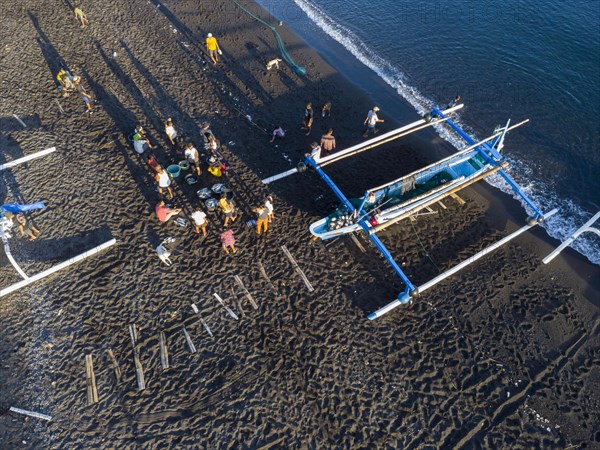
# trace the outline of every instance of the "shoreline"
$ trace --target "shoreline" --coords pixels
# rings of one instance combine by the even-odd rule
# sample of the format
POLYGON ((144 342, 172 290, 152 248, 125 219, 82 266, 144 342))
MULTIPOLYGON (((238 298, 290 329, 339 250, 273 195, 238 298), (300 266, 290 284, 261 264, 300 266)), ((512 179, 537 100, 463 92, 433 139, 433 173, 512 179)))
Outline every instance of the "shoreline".
MULTIPOLYGON (((470 439, 478 446, 508 447, 537 445, 555 449, 597 443, 593 357, 598 348, 597 268, 568 250, 547 269, 540 264, 552 242, 541 229, 527 234, 408 305, 372 323, 365 316, 397 294, 402 285, 363 238, 365 254, 351 241, 310 242, 308 225, 337 206, 337 199, 310 173, 267 188, 259 180, 294 165, 325 128, 333 125, 340 149, 360 141, 361 122, 374 101, 285 26, 278 29, 296 62, 307 67, 308 77, 299 79, 288 68, 267 72, 264 63, 279 53, 272 34, 219 0, 200 8, 195 0, 118 3, 106 0, 83 5, 91 27, 80 30, 66 5, 26 0, 26 6, 10 8, 2 35, 9 52, 0 74, 10 80, 10 69, 31 73, 30 83, 7 91, 1 117, 17 113, 31 128, 23 129, 2 120, 2 160, 15 158, 51 143, 59 149, 54 158, 14 170, 3 181, 2 201, 48 199, 48 208, 33 217, 44 235, 35 244, 16 239, 12 253, 33 273, 110 235, 119 241, 114 249, 27 290, 3 298, 0 382, 4 396, 0 417, 0 445, 61 448, 212 447, 390 447, 455 446, 470 439), (178 160, 176 150, 165 140, 163 120, 171 116, 183 140, 198 143, 200 123, 208 119, 233 170, 225 181, 233 187, 242 216, 234 227, 239 251, 235 256, 222 253, 218 236, 223 218, 209 211, 208 237, 204 240, 172 223, 159 224, 153 211, 159 195, 145 162, 133 152, 127 137, 138 122, 144 125, 162 164, 178 160), (79 71, 98 101, 93 115, 84 114, 78 98, 58 98, 53 79, 57 58, 79 71), (268 235, 259 237, 244 222, 254 217, 251 210, 267 192, 275 197, 275 221, 268 235), (306 100, 318 106, 329 98, 335 102, 331 120, 317 116, 311 137, 299 129, 306 100), (138 324, 140 356, 147 388, 138 392, 128 324, 138 324), (93 354, 100 401, 87 406, 84 355, 93 354), (199 45, 208 31, 217 37, 225 55, 215 69, 199 45), (153 249, 168 235, 180 239, 170 268, 162 264, 153 249), (9 405, 53 415, 52 422, 24 421, 6 411, 9 405), (310 293, 280 248, 285 245, 316 289, 310 293), (285 141, 270 145, 268 129, 282 121, 288 131, 285 141), (162 330, 168 342, 170 369, 161 368, 158 335, 162 330), (260 308, 255 311, 232 278, 239 275, 260 308), (240 318, 234 321, 212 296, 217 292, 240 318), (106 352, 115 353, 123 373, 118 380, 106 352), (208 334, 189 304, 196 304, 215 337, 208 334), (198 351, 192 354, 181 330, 184 325, 198 351), (270 281, 260 273, 260 261, 270 281)), ((464 191, 465 206, 447 201, 447 209, 392 228, 382 235, 386 245, 417 282, 426 279, 519 227, 526 215, 518 203, 488 186, 464 191)), ((345 193, 352 193, 425 165, 450 145, 432 133, 421 134, 327 169, 345 193)), ((188 213, 199 206, 196 189, 220 181, 205 174, 194 188, 177 182, 175 203, 188 213)), ((388 130, 399 120, 382 110, 388 130)), ((0 275, 14 275, 3 261, 0 275)), ((407 122, 417 115, 407 109, 407 122)))

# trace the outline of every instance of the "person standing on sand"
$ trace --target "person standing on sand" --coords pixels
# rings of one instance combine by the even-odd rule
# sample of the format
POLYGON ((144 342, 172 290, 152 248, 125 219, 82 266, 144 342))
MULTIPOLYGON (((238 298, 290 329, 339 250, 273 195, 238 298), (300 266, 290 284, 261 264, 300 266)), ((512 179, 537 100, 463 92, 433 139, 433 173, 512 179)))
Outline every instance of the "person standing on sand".
POLYGON ((171 118, 168 118, 165 124, 165 131, 172 145, 177 145, 177 132, 175 129, 171 118))
POLYGON ((305 111, 301 129, 303 129, 307 130, 306 135, 310 134, 313 121, 313 118, 314 114, 311 102, 307 103, 305 111))
POLYGON ((268 232, 269 212, 265 206, 260 206, 253 209, 253 210, 257 215, 257 226, 256 231, 258 235, 261 235, 261 229, 264 229, 264 233, 268 232))
POLYGON ((163 195, 163 190, 166 189, 169 196, 168 198, 171 199, 173 198, 173 192, 170 186, 171 186, 172 182, 170 177, 166 170, 162 167, 158 167, 156 177, 158 184, 159 195, 163 195))
POLYGON ((231 247, 233 254, 237 253, 237 249, 235 247, 235 238, 232 230, 225 227, 223 232, 220 234, 220 238, 222 245, 223 250, 229 255, 228 247, 231 247))
POLYGON ((80 5, 76 5, 74 9, 75 16, 81 25, 81 28, 83 28, 87 25, 89 25, 89 22, 85 14, 79 6, 80 5))
POLYGON ((268 213, 268 222, 272 222, 274 215, 273 199, 271 195, 267 196, 265 200, 265 204, 264 204, 267 209, 268 213))
POLYGON ((314 141, 311 145, 311 149, 310 153, 306 153, 305 156, 310 156, 313 160, 317 161, 320 159, 321 151, 321 147, 315 142, 314 141))
POLYGON ((208 33, 206 40, 206 47, 209 53, 209 55, 215 65, 217 64, 218 60, 218 55, 222 55, 222 52, 215 37, 213 37, 212 33, 208 33))
POLYGON ((170 208, 166 206, 164 200, 160 200, 155 208, 155 212, 160 222, 166 222, 172 217, 179 214, 182 210, 179 208, 170 208))
POLYGON ((218 203, 220 208, 225 216, 224 227, 227 227, 229 225, 229 221, 233 222, 236 220, 235 211, 235 207, 232 201, 228 199, 225 193, 221 198, 218 203))
POLYGON ((201 169, 200 165, 199 154, 197 150, 192 143, 188 143, 184 152, 184 154, 188 162, 194 167, 197 174, 199 177, 201 174, 201 169))
POLYGON ((322 116, 323 118, 328 117, 328 119, 331 115, 331 108, 332 104, 331 101, 328 101, 323 105, 322 110, 322 116))
POLYGON ((207 226, 206 213, 200 210, 198 210, 193 213, 192 213, 191 217, 194 222, 195 227, 195 231, 198 235, 202 230, 203 238, 207 236, 206 228, 207 226))
POLYGON ((378 118, 377 113, 381 110, 375 105, 372 110, 369 111, 364 123, 367 126, 363 133, 363 137, 367 137, 370 132, 374 132, 372 133, 375 134, 379 131, 376 129, 376 124, 379 123, 384 122, 384 120, 378 118))
POLYGON ((334 136, 333 135, 333 129, 330 128, 325 135, 322 136, 320 144, 322 148, 325 152, 325 156, 329 156, 330 152, 335 150, 336 146, 336 141, 334 136))
POLYGON ((161 167, 157 160, 155 156, 151 154, 147 154, 146 161, 151 170, 155 177, 157 175, 158 171, 159 167, 160 169, 161 167))

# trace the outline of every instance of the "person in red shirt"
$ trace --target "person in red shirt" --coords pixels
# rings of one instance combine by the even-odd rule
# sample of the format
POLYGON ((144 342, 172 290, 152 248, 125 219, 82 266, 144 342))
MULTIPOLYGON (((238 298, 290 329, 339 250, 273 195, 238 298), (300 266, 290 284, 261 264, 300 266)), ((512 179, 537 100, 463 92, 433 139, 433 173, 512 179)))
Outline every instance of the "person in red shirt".
POLYGON ((158 218, 160 222, 166 222, 172 217, 179 214, 181 212, 181 208, 171 208, 167 207, 162 199, 156 206, 155 211, 158 218))
POLYGON ((237 249, 235 247, 235 238, 232 229, 228 228, 224 228, 224 231, 220 235, 220 239, 222 243, 222 247, 225 253, 229 254, 229 246, 233 253, 237 253, 237 249))

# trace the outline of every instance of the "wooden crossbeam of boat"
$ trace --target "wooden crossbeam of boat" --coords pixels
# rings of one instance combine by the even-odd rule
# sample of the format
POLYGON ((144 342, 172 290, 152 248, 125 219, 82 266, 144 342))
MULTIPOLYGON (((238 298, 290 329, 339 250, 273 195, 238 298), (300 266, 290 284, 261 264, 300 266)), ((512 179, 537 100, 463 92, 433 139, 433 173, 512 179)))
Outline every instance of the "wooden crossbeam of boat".
POLYGON ((56 151, 56 147, 52 147, 47 149, 34 153, 12 161, 7 162, 3 164, 0 164, 0 171, 12 168, 18 165, 32 160, 43 156, 47 155, 56 151))
POLYGON ((455 193, 451 193, 450 196, 453 199, 460 205, 462 206, 463 205, 466 203, 459 195, 455 193))
POLYGON ((9 411, 19 414, 44 420, 48 421, 52 420, 52 416, 44 414, 26 410, 14 407, 9 407, 9 411))
POLYGON ((356 245, 361 252, 362 253, 366 253, 366 249, 358 239, 354 233, 350 233, 350 236, 355 245, 356 245))
POLYGON ((266 272, 265 268, 261 260, 258 263, 260 272, 276 295, 278 295, 278 292, 271 280, 271 279, 266 272))
POLYGON ((84 259, 94 255, 111 246, 116 244, 116 239, 112 239, 104 243, 83 253, 72 258, 57 265, 25 279, 10 286, 9 287, 0 289, 0 297, 11 293, 50 275, 60 270, 84 259))
POLYGON ((85 357, 86 374, 87 396, 87 404, 90 405, 98 402, 99 401, 93 365, 92 354, 86 354, 85 357))
MULTIPOLYGON (((476 254, 468 258, 457 265, 418 287, 415 293, 420 294, 469 265, 498 248, 504 245, 521 234, 540 223, 539 221, 535 221, 526 225, 500 240, 482 250, 476 254)), ((397 299, 376 311, 368 316, 369 320, 373 320, 389 312, 404 303, 401 299, 397 299)), ((554 214, 559 210, 555 209, 543 215, 544 220, 554 214)))
POLYGON ((596 234, 600 237, 600 230, 591 226, 600 218, 600 210, 587 222, 581 227, 577 230, 567 239, 563 242, 553 251, 547 256, 543 260, 543 264, 547 264, 552 260, 575 240, 584 232, 591 232, 596 234))
MULTIPOLYGON (((507 161, 502 164, 492 168, 474 177, 465 178, 462 182, 455 187, 445 192, 442 192, 426 202, 421 204, 415 205, 415 208, 422 208, 434 204, 440 200, 467 187, 508 166, 507 161)), ((369 230, 369 234, 374 234, 404 219, 414 213, 414 209, 412 208, 383 223, 376 225, 369 230)), ((432 190, 416 198, 430 196, 432 195, 432 190)))
POLYGON ((337 152, 330 156, 319 159, 317 162, 320 167, 324 167, 328 165, 359 153, 372 149, 388 142, 392 141, 421 130, 425 128, 439 124, 449 120, 449 118, 442 118, 444 119, 433 120, 430 122, 423 124, 387 138, 373 143, 369 145, 364 145, 365 143, 359 145, 354 149, 352 148, 337 152))
MULTIPOLYGON (((319 159, 318 163, 322 167, 330 163, 344 158, 350 155, 350 153, 355 154, 361 151, 375 147, 391 140, 396 139, 410 133, 418 131, 423 128, 435 125, 449 119, 445 118, 441 120, 435 120, 427 122, 424 118, 399 128, 390 131, 351 147, 326 157, 319 159)), ((263 184, 268 184, 298 172, 297 167, 262 180, 263 184)), ((459 104, 443 111, 445 115, 461 109, 465 105, 459 104)))

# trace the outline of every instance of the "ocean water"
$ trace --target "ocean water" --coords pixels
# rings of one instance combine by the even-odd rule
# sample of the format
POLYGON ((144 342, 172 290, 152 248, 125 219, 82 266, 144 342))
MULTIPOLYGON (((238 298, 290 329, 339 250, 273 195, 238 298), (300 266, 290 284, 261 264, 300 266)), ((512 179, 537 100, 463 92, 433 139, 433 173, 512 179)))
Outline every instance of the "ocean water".
MULTIPOLYGON (((530 119, 530 123, 510 133, 503 151, 511 166, 509 173, 544 212, 558 207, 561 211, 542 225, 550 235, 562 241, 600 209, 600 2, 592 0, 507 0, 501 1, 451 0, 420 2, 397 0, 260 0, 261 4, 278 20, 284 21, 312 46, 324 53, 339 70, 355 58, 384 81, 421 113, 428 111, 431 105, 446 103, 459 94, 466 106, 457 121, 476 137, 483 138, 491 134, 496 125, 530 119), (334 50, 339 44, 344 50, 334 50)), ((600 264, 600 240, 587 232, 572 246, 596 264, 600 264)), ((463 142, 441 128, 437 131, 458 148, 464 148, 463 142)), ((498 176, 490 182, 508 192, 498 176)))

